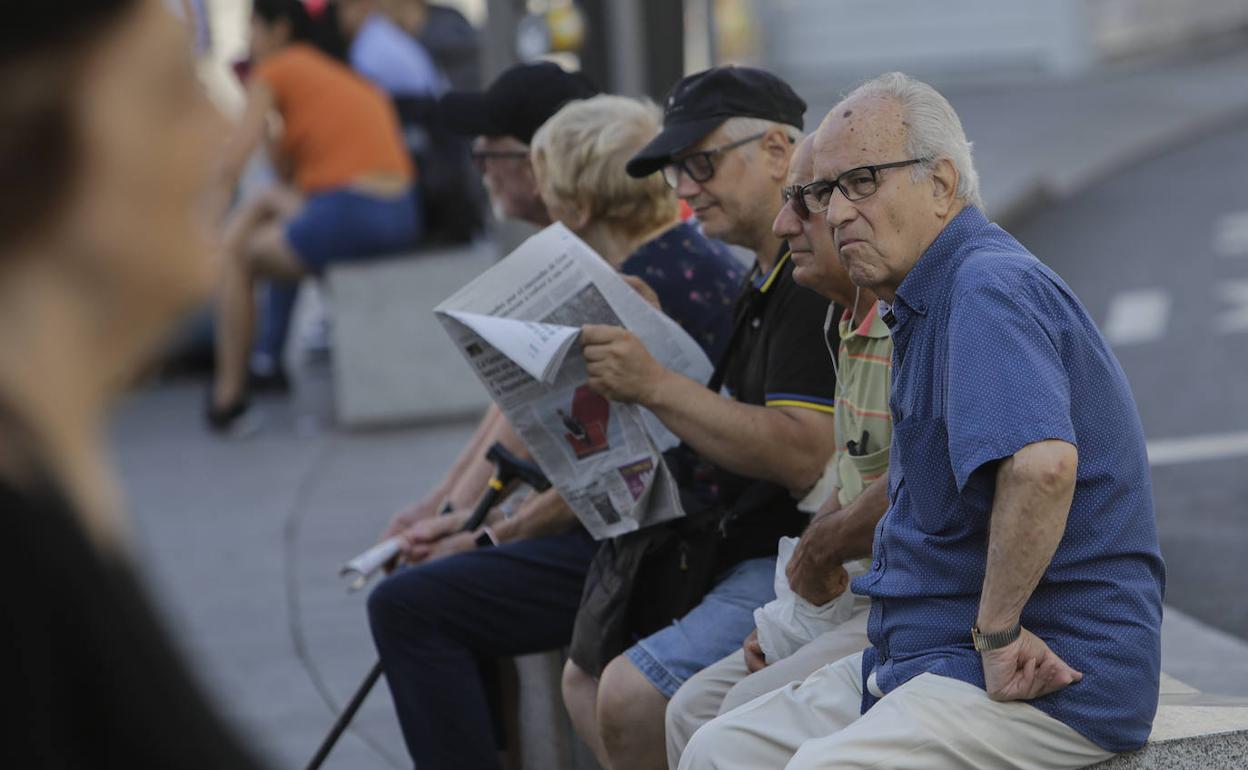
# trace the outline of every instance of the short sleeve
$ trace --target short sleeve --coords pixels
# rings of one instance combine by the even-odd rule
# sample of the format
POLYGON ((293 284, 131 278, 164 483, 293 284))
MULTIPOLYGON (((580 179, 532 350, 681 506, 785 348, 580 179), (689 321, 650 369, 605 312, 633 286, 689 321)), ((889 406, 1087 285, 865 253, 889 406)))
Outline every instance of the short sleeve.
POLYGON ((778 287, 783 293, 772 300, 780 303, 771 321, 774 325, 767 357, 764 381, 765 402, 766 406, 794 406, 830 413, 834 412, 836 401, 836 375, 824 330, 829 302, 811 290, 794 284, 788 273, 784 282, 778 287))
POLYGON ((959 491, 965 491, 968 480, 982 465, 1012 456, 1026 445, 1046 440, 1061 440, 1075 445, 1068 378, 1059 350, 1048 330, 1060 323, 1059 318, 1046 318, 1031 297, 1045 289, 1043 277, 1023 271, 1020 284, 1006 287, 1002 279, 982 277, 955 297, 951 306, 948 330, 947 391, 947 423, 950 459, 959 491))

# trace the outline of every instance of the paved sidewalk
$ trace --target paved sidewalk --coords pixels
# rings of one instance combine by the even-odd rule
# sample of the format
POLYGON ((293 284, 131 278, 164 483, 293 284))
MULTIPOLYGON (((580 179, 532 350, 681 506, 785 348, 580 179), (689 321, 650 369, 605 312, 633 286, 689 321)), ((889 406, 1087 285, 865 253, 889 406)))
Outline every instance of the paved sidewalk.
MULTIPOLYGON (((364 620, 364 595, 348 595, 334 574, 342 560, 370 544, 394 509, 420 495, 452 461, 473 427, 462 423, 361 434, 338 432, 330 425, 329 383, 324 368, 299 373, 297 398, 290 402, 260 402, 268 424, 259 435, 244 441, 220 441, 201 428, 202 384, 178 382, 150 387, 129 402, 116 420, 114 445, 136 523, 138 557, 160 602, 219 702, 277 768, 302 768, 332 721, 331 708, 344 702, 375 659, 364 620)), ((1069 80, 948 89, 974 142, 988 205, 996 217, 1014 215, 1048 195, 1059 195, 1123 164, 1248 111, 1248 51, 1230 51, 1187 61, 1069 80)), ((1206 692, 1248 696, 1248 643, 1216 631, 1172 610, 1164 628, 1164 667, 1171 674, 1206 692)), ((384 686, 378 688, 325 767, 346 770, 371 770, 408 765, 384 686)))

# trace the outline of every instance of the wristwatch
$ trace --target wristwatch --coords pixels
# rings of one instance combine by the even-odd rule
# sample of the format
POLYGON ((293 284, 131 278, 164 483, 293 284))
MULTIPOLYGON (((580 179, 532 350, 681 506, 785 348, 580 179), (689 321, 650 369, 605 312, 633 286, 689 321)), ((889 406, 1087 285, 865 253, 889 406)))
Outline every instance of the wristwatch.
POLYGON ((1005 630, 986 634, 981 632, 977 626, 973 626, 971 632, 974 648, 979 652, 996 650, 1009 645, 1019 638, 1022 630, 1021 623, 1016 623, 1013 627, 1005 630))
POLYGON ((474 538, 474 542, 477 548, 484 548, 497 546, 499 543, 497 538, 492 531, 489 526, 484 526, 481 530, 474 538))

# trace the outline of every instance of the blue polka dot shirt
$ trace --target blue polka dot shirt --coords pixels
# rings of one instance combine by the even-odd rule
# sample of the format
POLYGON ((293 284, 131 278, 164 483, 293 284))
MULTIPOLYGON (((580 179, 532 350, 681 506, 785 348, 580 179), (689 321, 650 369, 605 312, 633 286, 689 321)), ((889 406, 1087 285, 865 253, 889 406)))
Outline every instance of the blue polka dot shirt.
MULTIPOLYGON (((1079 682, 1029 702, 1110 752, 1142 746, 1149 734, 1158 699, 1164 568, 1158 544, 1143 429, 1123 371, 1078 299, 1060 278, 978 210, 967 207, 948 224, 899 285, 889 319, 894 341, 893 387, 889 403, 895 424, 890 455, 890 508, 876 528, 871 569, 852 583, 854 592, 872 597, 863 679, 874 669, 878 686, 886 693, 925 671, 984 686, 981 661, 970 640, 983 582, 997 463, 1032 443, 1056 438, 1078 447, 1077 482, 1066 528, 1055 555, 1022 613, 1021 622, 1085 677, 1079 682)), ((875 702, 868 692, 863 711, 875 702)))

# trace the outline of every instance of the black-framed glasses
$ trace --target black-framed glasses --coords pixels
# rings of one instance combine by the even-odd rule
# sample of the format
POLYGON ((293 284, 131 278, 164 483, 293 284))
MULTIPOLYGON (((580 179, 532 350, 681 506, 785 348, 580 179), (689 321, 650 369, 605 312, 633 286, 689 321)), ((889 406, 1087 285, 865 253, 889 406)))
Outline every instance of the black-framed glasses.
POLYGON ((803 186, 795 184, 788 186, 782 188, 781 192, 782 202, 782 206, 792 202, 794 211, 799 218, 803 220, 809 219, 811 213, 805 204, 805 200, 803 194, 803 186))
POLYGON ((728 151, 760 139, 767 133, 761 132, 756 134, 720 147, 690 154, 678 159, 674 159, 665 166, 662 171, 665 180, 674 190, 678 185, 681 172, 696 183, 703 183, 710 180, 714 175, 715 171, 714 158, 728 151))
POLYGON ((879 189, 879 172, 888 169, 904 167, 927 162, 926 157, 902 161, 859 167, 846 171, 833 180, 817 180, 801 188, 801 196, 803 203, 809 214, 822 213, 828 209, 834 192, 839 188, 848 201, 859 201, 871 196, 879 189))
POLYGON ((475 149, 471 151, 471 158, 479 173, 484 173, 487 160, 528 160, 530 153, 526 150, 481 150, 475 149))

